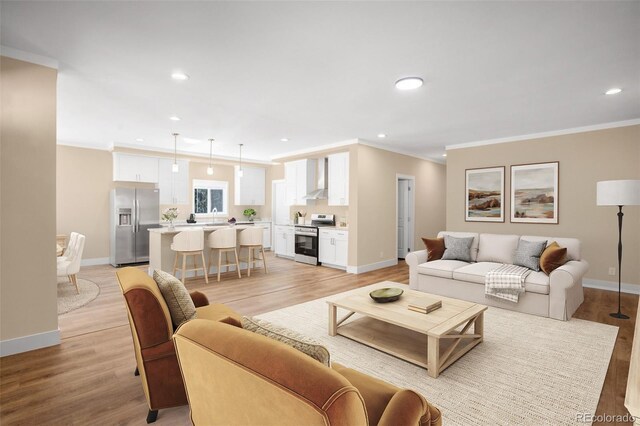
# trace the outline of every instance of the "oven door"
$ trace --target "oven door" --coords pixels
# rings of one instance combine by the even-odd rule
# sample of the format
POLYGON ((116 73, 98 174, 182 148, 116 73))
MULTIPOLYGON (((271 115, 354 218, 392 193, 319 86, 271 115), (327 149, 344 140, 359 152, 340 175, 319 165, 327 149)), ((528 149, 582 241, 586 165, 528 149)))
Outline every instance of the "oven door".
POLYGON ((312 264, 317 264, 318 252, 318 239, 317 235, 313 235, 295 234, 295 260, 300 262, 312 264))

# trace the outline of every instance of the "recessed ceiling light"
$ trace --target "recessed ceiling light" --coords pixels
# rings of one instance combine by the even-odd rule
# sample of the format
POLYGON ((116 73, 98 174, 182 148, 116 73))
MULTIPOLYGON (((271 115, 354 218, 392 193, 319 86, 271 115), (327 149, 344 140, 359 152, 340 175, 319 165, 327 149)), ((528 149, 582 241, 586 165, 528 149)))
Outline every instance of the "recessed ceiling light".
POLYGON ((611 95, 620 93, 623 90, 619 88, 611 88, 604 93, 607 95, 611 95))
POLYGON ((281 138, 280 141, 283 142, 287 142, 290 140, 287 138, 281 138))
POLYGON ((386 134, 382 133, 380 133, 376 136, 379 138, 386 138, 386 134))
POLYGON ((441 157, 447 157, 447 154, 445 153, 441 155, 443 156, 441 157))
POLYGON ((418 77, 407 77, 398 80, 395 84, 396 88, 400 90, 413 90, 418 88, 423 85, 423 80, 418 77))
POLYGON ((173 121, 180 121, 181 119, 177 116, 173 115, 175 116, 170 116, 169 119, 173 121))
POLYGON ((136 138, 136 141, 138 142, 142 142, 145 140, 142 138, 136 138))
POLYGON ((189 76, 181 72, 175 72, 171 74, 171 78, 175 80, 184 81, 189 79, 189 76))
POLYGON ((197 144, 201 142, 201 140, 193 138, 183 137, 183 142, 190 144, 197 144))

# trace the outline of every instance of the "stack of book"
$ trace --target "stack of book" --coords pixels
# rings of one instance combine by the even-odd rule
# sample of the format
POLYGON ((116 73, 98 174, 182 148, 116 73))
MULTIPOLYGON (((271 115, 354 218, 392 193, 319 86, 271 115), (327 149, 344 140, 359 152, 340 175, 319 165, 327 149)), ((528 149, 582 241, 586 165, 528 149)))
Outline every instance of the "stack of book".
POLYGON ((421 298, 414 301, 409 304, 408 307, 409 310, 425 314, 427 314, 442 307, 442 301, 440 300, 428 298, 421 298))

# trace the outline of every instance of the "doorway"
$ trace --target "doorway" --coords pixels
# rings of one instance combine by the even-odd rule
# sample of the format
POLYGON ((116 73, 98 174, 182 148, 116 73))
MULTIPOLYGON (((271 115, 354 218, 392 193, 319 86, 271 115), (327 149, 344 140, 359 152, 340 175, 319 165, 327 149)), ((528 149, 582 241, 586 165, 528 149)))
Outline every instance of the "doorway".
POLYGON ((415 197, 415 178, 411 176, 397 175, 396 180, 396 193, 397 241, 397 255, 398 259, 404 259, 409 252, 413 251, 414 247, 415 197))

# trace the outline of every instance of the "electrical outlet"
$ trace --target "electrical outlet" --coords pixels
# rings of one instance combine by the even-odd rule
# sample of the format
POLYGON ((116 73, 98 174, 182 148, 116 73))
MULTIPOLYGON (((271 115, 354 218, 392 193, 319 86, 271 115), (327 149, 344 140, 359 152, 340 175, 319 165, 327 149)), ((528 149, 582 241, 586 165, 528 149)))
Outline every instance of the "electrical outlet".
POLYGON ((613 276, 616 274, 616 268, 614 267, 609 267, 608 274, 608 275, 613 276))

